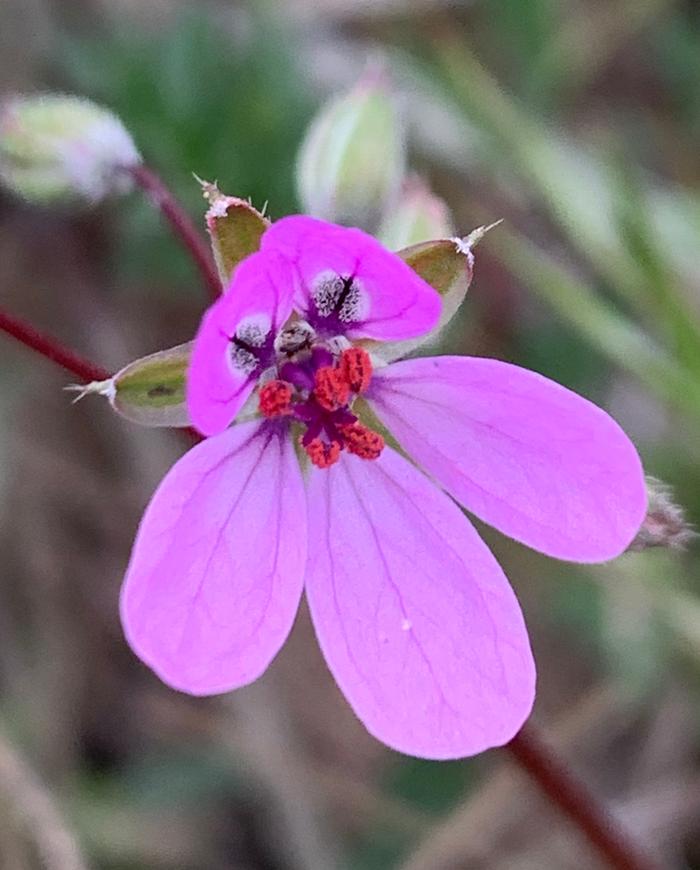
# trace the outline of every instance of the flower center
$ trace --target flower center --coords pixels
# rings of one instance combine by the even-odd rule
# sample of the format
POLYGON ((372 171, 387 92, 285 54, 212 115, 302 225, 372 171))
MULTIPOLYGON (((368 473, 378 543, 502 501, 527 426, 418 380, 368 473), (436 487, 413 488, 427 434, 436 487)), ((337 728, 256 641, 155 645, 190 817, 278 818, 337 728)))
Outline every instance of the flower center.
POLYGON ((300 443, 313 464, 320 468, 328 468, 338 460, 342 451, 346 450, 364 459, 377 459, 385 445, 382 436, 362 424, 351 410, 355 398, 367 389, 371 379, 372 367, 369 355, 363 348, 352 347, 342 351, 337 359, 326 348, 316 346, 304 360, 282 363, 276 380, 268 381, 259 391, 259 410, 267 418, 289 417, 307 427, 300 439, 300 443))

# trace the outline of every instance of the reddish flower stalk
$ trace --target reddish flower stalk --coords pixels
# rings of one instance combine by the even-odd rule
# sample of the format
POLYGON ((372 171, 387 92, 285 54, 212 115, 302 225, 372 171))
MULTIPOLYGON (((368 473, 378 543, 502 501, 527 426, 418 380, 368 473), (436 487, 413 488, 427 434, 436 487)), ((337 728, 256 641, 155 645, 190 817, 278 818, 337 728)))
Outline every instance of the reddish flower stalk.
MULTIPOLYGON (((528 725, 506 747, 516 761, 540 787, 549 800, 563 812, 615 870, 659 870, 658 865, 650 858, 639 851, 637 847, 618 826, 606 810, 588 790, 571 772, 563 759, 559 758, 532 727, 528 725)), ((0 309, 0 329, 48 359, 60 365, 82 380, 105 380, 110 376, 107 371, 80 356, 30 325, 0 309)), ((186 429, 183 434, 190 443, 190 432, 186 429)))
POLYGON ((154 206, 159 209, 169 223, 174 234, 181 242, 199 270, 213 301, 221 295, 221 280, 215 266, 209 248, 189 217, 159 176, 145 164, 129 167, 128 171, 138 185, 145 193, 154 206))
POLYGON ((48 359, 58 364, 73 374, 79 379, 84 382, 106 380, 111 376, 109 372, 60 344, 56 339, 41 332, 28 323, 1 309, 0 310, 0 329, 48 359))
POLYGON ((531 726, 525 726, 506 747, 517 763, 538 785, 551 802, 574 823, 611 867, 617 870, 660 870, 660 865, 647 855, 641 852, 603 806, 580 780, 576 778, 562 759, 558 757, 531 726))

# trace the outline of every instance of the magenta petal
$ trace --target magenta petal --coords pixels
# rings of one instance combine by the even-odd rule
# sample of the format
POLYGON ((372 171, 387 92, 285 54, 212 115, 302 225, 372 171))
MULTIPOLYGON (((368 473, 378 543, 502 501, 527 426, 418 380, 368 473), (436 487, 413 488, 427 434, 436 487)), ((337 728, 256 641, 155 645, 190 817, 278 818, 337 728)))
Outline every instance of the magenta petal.
POLYGON ((401 361, 376 372, 371 389, 372 406, 403 448, 455 498, 476 515, 507 535, 549 555, 577 562, 603 562, 624 552, 639 528, 646 512, 646 489, 641 462, 633 445, 613 418, 589 401, 539 374, 497 360, 463 357, 439 357, 401 361))
POLYGON ((311 470, 309 485, 309 563, 307 571, 307 595, 319 642, 335 679, 360 719, 374 736, 396 750, 421 757, 443 759, 468 756, 508 741, 515 735, 530 712, 534 697, 535 670, 520 607, 501 569, 460 509, 419 471, 388 447, 376 462, 345 455, 330 470, 311 470))
POLYGON ((193 425, 205 435, 214 435, 227 427, 245 402, 262 370, 270 363, 275 334, 291 313, 295 287, 295 272, 286 260, 273 252, 258 252, 243 260, 236 269, 228 290, 205 313, 195 340, 187 380, 187 406, 193 425), (234 337, 251 347, 252 352, 231 342, 234 337))
POLYGON ((306 521, 301 474, 291 440, 253 422, 237 426, 192 448, 167 474, 152 499, 141 522, 121 596, 121 614, 126 636, 134 652, 171 687, 196 695, 221 693, 252 682, 264 671, 285 640, 295 617, 302 589, 306 550, 306 521))
POLYGON ((401 258, 382 247, 375 239, 358 229, 350 229, 303 216, 290 216, 274 223, 264 233, 261 244, 263 250, 279 251, 292 260, 298 268, 302 284, 296 305, 314 322, 314 294, 320 284, 338 277, 353 277, 359 296, 351 318, 341 318, 338 324, 348 338, 369 338, 381 340, 398 340, 419 336, 431 330, 438 321, 441 305, 439 294, 416 274, 401 258))

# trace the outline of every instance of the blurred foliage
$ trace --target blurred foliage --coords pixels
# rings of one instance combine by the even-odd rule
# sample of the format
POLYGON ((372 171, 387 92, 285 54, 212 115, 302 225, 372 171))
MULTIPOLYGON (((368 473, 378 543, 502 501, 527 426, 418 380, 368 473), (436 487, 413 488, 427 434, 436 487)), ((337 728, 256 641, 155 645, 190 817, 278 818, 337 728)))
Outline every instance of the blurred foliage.
MULTIPOLYGON (((293 48, 275 20, 256 12, 246 33, 230 33, 202 10, 192 8, 159 32, 136 31, 125 18, 120 27, 98 35, 93 33, 67 36, 60 58, 67 87, 110 106, 124 121, 141 150, 193 215, 205 213, 201 190, 192 173, 208 181, 217 181, 222 191, 250 199, 259 209, 267 202, 274 217, 297 210, 292 172, 296 151, 312 111, 312 104, 300 82, 300 72, 293 61, 293 48)), ((115 263, 134 281, 153 275, 157 284, 193 285, 191 265, 146 202, 136 195, 126 209, 120 205, 122 242, 115 263)))

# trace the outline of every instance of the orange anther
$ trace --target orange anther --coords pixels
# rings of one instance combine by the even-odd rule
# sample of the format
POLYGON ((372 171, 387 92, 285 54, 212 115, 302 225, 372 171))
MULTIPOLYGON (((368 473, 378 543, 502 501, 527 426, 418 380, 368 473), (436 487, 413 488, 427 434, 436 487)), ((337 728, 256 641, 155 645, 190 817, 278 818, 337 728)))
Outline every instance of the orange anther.
POLYGON ((259 391, 259 410, 266 418, 273 418, 287 415, 291 413, 291 401, 293 393, 291 385, 283 381, 277 380, 273 380, 261 387, 259 391))
POLYGON ((352 347, 342 352, 339 361, 339 371, 353 393, 362 393, 368 388, 372 373, 372 366, 370 357, 367 351, 358 347, 352 347))
POLYGON ((383 437, 367 427, 359 423, 355 423, 342 427, 341 431, 348 451, 363 459, 372 460, 377 459, 381 453, 385 445, 383 437))
POLYGON ((320 437, 316 437, 308 444, 303 446, 312 463, 318 468, 325 469, 337 462, 341 451, 341 446, 338 441, 324 442, 320 437))
POLYGON ((338 370, 325 365, 316 371, 315 378, 314 395, 319 405, 324 409, 331 412, 347 404, 350 393, 350 388, 338 370))

